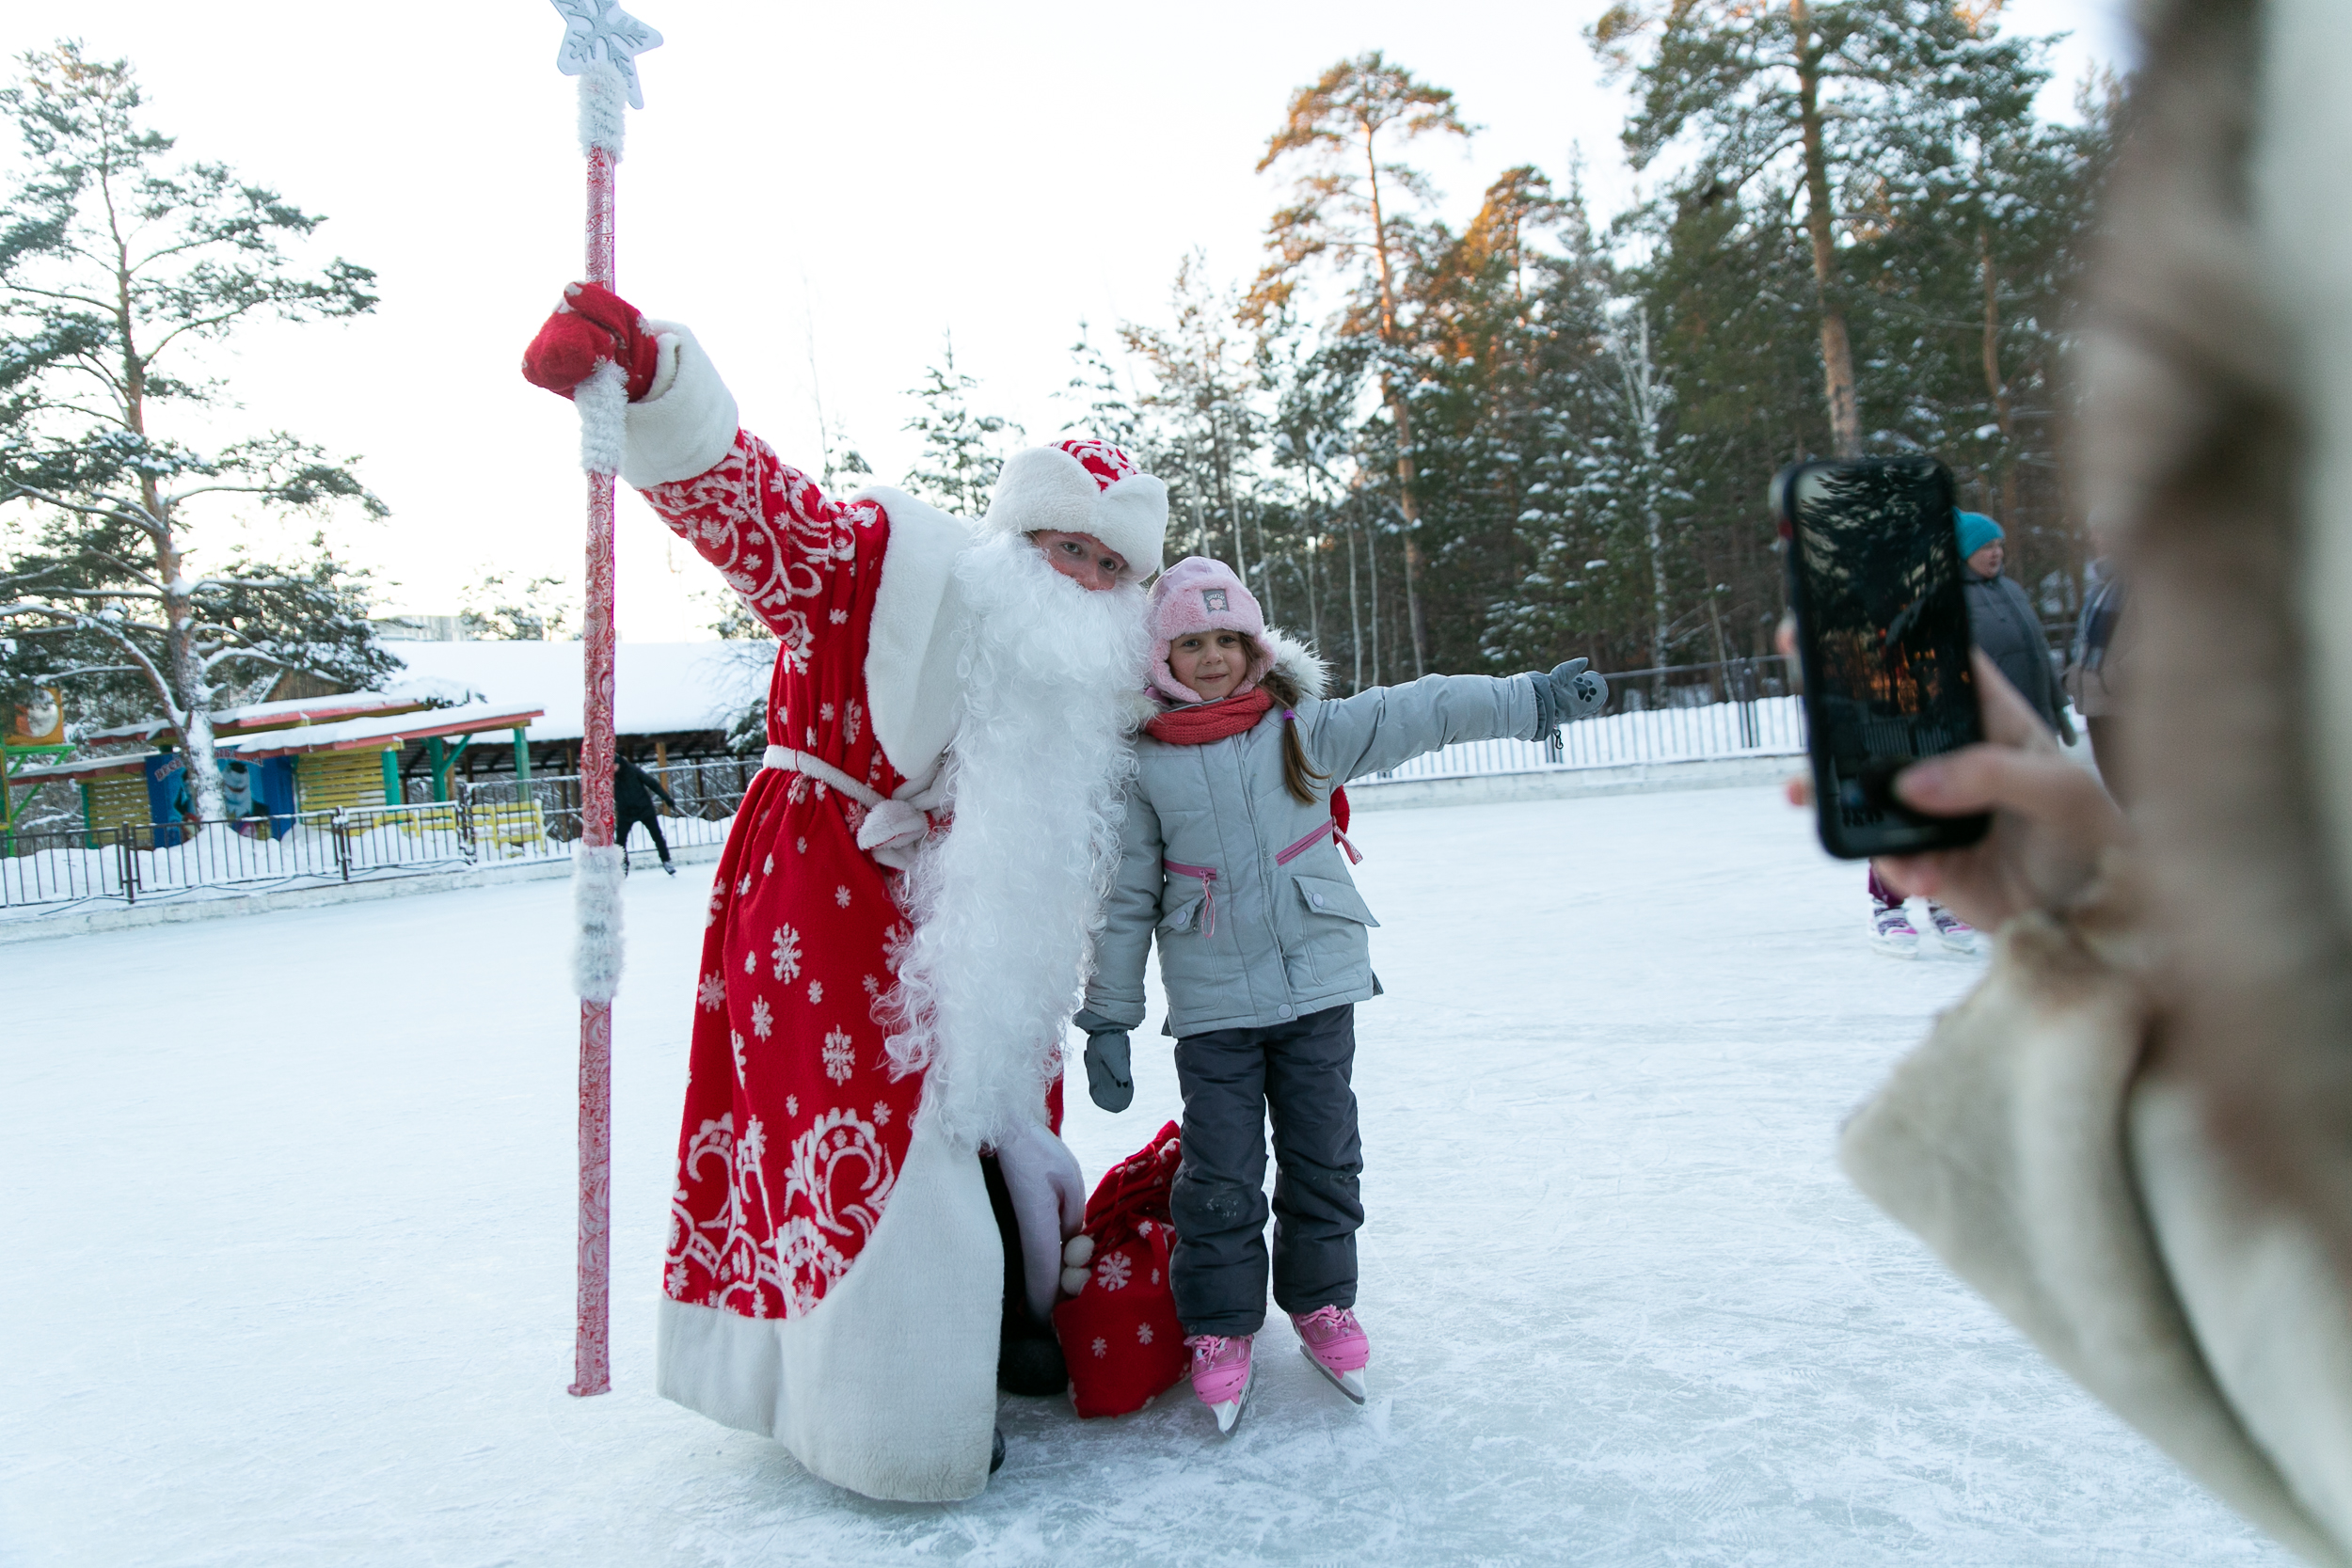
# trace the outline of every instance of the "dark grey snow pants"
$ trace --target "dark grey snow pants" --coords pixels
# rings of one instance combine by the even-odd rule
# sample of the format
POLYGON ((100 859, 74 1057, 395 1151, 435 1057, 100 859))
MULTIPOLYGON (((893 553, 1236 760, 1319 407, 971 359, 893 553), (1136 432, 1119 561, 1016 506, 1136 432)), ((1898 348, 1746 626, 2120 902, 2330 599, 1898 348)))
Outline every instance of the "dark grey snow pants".
POLYGON ((1177 1235, 1171 1281, 1178 1315, 1187 1334, 1250 1335, 1264 1324, 1267 1276, 1264 1122, 1270 1109, 1278 1170, 1274 1192, 1273 1294, 1284 1311, 1298 1313, 1355 1304, 1358 1277, 1355 1235, 1364 1217, 1359 1196, 1361 1151, 1352 1084, 1353 1005, 1342 1005, 1278 1026, 1214 1031, 1179 1039, 1174 1053, 1184 1099, 1182 1158, 1171 1194, 1171 1216, 1177 1235))

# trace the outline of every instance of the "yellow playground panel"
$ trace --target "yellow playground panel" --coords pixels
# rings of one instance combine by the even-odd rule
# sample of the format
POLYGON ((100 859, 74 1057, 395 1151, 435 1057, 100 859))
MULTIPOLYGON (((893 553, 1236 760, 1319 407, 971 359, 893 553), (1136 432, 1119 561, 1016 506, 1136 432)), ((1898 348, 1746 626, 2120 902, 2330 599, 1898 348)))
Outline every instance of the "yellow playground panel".
POLYGON ((536 800, 518 802, 481 803, 471 807, 472 831, 478 849, 497 846, 508 856, 526 853, 547 834, 543 808, 536 800))

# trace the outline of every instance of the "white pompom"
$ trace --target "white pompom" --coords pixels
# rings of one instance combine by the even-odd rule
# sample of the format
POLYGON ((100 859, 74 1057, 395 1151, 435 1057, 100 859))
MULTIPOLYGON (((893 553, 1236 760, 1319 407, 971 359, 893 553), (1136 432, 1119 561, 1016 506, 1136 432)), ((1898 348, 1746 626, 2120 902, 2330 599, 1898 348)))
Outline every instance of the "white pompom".
POLYGON ((573 956, 574 990, 585 1001, 608 1005, 616 993, 623 962, 623 913, 622 880, 625 870, 624 851, 617 846, 592 847, 580 841, 573 844, 575 916, 573 956))
POLYGON ((1091 1259, 1094 1245, 1092 1238, 1082 1233, 1069 1239, 1063 1250, 1064 1262, 1073 1267, 1084 1267, 1091 1259))
POLYGON ((1074 1297, 1082 1291, 1089 1280, 1089 1275, 1085 1268, 1070 1267, 1061 1271, 1060 1283, 1063 1294, 1074 1297))

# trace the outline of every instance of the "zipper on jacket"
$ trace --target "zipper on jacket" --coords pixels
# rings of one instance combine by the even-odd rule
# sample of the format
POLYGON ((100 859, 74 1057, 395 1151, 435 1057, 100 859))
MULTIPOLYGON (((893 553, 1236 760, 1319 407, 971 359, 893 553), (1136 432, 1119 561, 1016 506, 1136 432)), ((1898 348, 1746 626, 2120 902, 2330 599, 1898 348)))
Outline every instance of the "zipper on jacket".
POLYGON ((1275 864, 1282 867, 1317 845, 1327 832, 1335 844, 1343 848, 1351 863, 1359 863, 1362 857, 1338 826, 1335 817, 1327 816, 1326 820, 1295 843, 1276 854, 1275 864))
POLYGON ((1202 932, 1203 938, 1214 937, 1216 916, 1215 889, 1217 874, 1214 868, 1187 865, 1164 859, 1163 865, 1167 872, 1200 880, 1203 885, 1204 927, 1202 932))
MULTIPOLYGON (((1256 820, 1255 800, 1245 747, 1235 746, 1233 759, 1237 784, 1252 844, 1259 847, 1261 885, 1264 905, 1263 915, 1267 935, 1274 944, 1274 968, 1283 982, 1277 1016, 1288 1021, 1296 1015, 1289 981, 1288 965, 1279 946, 1279 915, 1276 901, 1278 879, 1273 874, 1279 863, 1264 847, 1256 820)), ((1255 736, 1255 729, 1237 738, 1247 741, 1255 736)), ((1248 974, 1251 967, 1245 957, 1244 974, 1248 974)))

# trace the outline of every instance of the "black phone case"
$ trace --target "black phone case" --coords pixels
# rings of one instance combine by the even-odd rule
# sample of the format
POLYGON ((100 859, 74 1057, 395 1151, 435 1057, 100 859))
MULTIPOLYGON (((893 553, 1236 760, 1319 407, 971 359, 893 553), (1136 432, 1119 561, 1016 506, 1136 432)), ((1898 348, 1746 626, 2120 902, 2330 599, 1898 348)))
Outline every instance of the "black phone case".
MULTIPOLYGON (((1903 827, 1899 834, 1848 828, 1838 817, 1836 801, 1825 784, 1828 726, 1819 707, 1822 689, 1816 645, 1810 632, 1808 586, 1792 509, 1797 480, 1806 471, 1852 466, 1839 461, 1816 460, 1790 465, 1772 482, 1772 498, 1785 554, 1790 604, 1796 619, 1809 761, 1813 778, 1818 837, 1828 853, 1842 860, 1866 860, 1879 854, 1914 854, 1965 847, 1981 840, 1992 826, 1989 815, 1934 818, 1911 811, 1889 794, 1885 801, 1903 827)), ((1948 494, 1953 489, 1947 469, 1943 478, 1948 494)), ((1975 721, 1976 737, 1982 738, 1981 721, 1975 721)))

